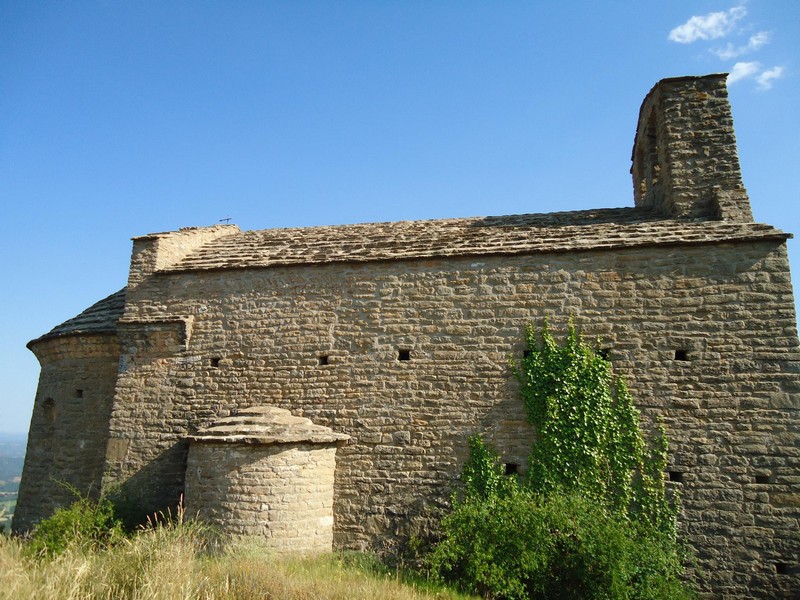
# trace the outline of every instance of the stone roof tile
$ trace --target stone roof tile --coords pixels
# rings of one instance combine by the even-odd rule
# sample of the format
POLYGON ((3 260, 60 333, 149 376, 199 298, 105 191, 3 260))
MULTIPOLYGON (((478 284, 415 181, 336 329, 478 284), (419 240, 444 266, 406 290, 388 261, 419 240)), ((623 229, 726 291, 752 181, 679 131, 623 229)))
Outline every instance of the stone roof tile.
POLYGON ((30 342, 27 346, 42 340, 66 335, 104 333, 112 333, 116 331, 117 323, 124 313, 126 293, 125 287, 94 304, 76 316, 60 324, 44 335, 30 342))
POLYGON ((197 432, 197 434, 188 438, 192 441, 201 442, 267 444, 299 443, 305 442, 314 443, 338 443, 348 441, 351 436, 335 432, 330 428, 315 424, 307 418, 292 415, 288 410, 272 406, 260 406, 241 410, 235 415, 221 419, 212 425, 197 432))
POLYGON ((211 241, 161 272, 174 272, 250 268, 341 262, 359 262, 495 254, 510 254, 589 250, 664 244, 669 245, 764 239, 784 240, 790 236, 768 225, 726 221, 665 219, 643 208, 619 208, 551 213, 420 221, 388 222, 347 225, 238 231, 211 241))

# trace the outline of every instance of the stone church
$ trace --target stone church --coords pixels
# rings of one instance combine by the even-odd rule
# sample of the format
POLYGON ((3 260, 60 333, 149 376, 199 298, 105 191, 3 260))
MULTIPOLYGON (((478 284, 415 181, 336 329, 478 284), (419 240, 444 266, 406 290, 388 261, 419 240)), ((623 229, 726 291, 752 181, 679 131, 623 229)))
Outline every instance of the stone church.
POLYGON ((72 498, 62 481, 85 493, 119 485, 141 515, 175 506, 184 498, 188 510, 236 535, 258 535, 272 548, 391 550, 410 536, 429 531, 437 510, 445 507, 467 454, 467 437, 477 432, 499 450, 508 472, 523 471, 533 439, 508 361, 523 352, 525 325, 549 317, 553 330, 565 329, 570 315, 586 338, 599 338, 617 373, 626 377, 647 432, 660 416, 670 441, 668 486, 681 492, 680 533, 698 555, 694 576, 702 592, 716 598, 791 597, 800 590, 800 357, 786 243, 790 235, 753 219, 741 177, 724 75, 663 79, 646 96, 639 115, 632 155, 634 206, 560 213, 246 231, 229 224, 134 237, 128 285, 27 345, 42 365, 13 529, 22 533, 72 498))

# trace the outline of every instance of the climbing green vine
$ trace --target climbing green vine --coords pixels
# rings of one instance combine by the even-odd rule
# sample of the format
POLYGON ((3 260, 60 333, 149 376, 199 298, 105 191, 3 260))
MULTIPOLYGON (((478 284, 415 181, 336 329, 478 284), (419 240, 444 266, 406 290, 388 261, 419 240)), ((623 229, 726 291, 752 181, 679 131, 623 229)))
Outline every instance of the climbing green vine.
POLYGON ((571 321, 564 345, 558 345, 546 322, 540 333, 530 324, 526 329, 527 352, 518 365, 513 365, 529 420, 537 435, 530 457, 528 484, 533 491, 546 494, 561 489, 577 491, 592 501, 601 503, 623 518, 635 517, 645 519, 663 533, 675 537, 675 509, 666 499, 663 476, 667 459, 667 440, 661 426, 649 451, 640 430, 639 415, 625 381, 613 375, 609 360, 582 339, 571 321))

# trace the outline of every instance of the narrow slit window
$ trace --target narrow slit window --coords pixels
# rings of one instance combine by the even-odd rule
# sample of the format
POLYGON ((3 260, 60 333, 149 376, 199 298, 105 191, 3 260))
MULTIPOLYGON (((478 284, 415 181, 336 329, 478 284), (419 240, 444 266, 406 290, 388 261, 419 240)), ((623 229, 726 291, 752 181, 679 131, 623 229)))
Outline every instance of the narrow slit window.
POLYGON ((684 349, 677 349, 675 350, 674 359, 677 361, 688 361, 689 359, 688 351, 684 349))
POLYGON ((53 398, 46 398, 42 404, 43 410, 43 414, 46 422, 50 425, 54 424, 55 418, 55 402, 53 398))
POLYGON ((408 349, 400 349, 398 353, 398 360, 401 361, 409 361, 411 358, 410 352, 412 352, 408 349))
POLYGON ((330 364, 329 361, 329 355, 323 354, 324 355, 319 355, 318 360, 319 367, 320 366, 325 366, 330 364))

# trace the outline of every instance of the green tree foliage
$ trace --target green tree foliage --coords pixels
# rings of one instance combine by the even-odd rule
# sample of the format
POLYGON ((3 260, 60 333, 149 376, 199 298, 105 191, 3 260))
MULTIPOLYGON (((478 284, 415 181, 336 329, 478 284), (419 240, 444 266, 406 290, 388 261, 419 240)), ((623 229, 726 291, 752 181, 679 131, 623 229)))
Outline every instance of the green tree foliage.
POLYGON ((681 581, 681 557, 675 531, 675 509, 666 499, 663 476, 667 455, 666 436, 661 428, 649 453, 640 431, 639 417, 624 381, 613 376, 609 361, 582 340, 571 324, 564 346, 558 345, 546 325, 539 335, 531 326, 526 331, 529 353, 514 367, 528 415, 538 434, 530 458, 529 477, 523 481, 505 476, 498 456, 475 435, 469 440, 470 456, 462 471, 463 495, 453 497, 453 511, 442 520, 443 537, 428 560, 433 572, 469 591, 493 598, 683 598, 692 597, 681 581))

